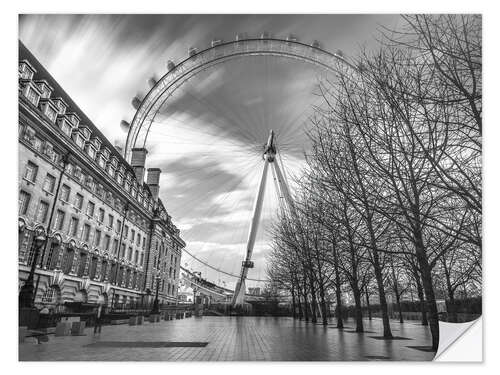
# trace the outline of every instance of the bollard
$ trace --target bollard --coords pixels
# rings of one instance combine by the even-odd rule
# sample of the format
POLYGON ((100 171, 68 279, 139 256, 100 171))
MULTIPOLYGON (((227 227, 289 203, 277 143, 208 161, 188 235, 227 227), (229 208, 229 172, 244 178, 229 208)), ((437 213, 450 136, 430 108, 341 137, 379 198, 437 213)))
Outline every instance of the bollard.
POLYGON ((144 320, 144 316, 140 315, 138 316, 137 317, 137 325, 142 325, 144 320))
POLYGON ((136 316, 131 316, 129 319, 129 324, 130 326, 134 326, 137 325, 138 317, 136 316))

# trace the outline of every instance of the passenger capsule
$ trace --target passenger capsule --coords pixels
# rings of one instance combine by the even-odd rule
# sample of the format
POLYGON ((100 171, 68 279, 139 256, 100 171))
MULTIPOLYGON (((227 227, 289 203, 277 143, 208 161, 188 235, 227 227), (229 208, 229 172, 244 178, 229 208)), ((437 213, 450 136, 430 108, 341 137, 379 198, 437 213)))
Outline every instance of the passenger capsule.
POLYGON ((170 60, 167 63, 167 68, 169 72, 175 69, 176 66, 174 62, 170 60))
POLYGON ((336 51, 336 55, 340 57, 344 57, 344 55, 342 50, 339 49, 336 51))
POLYGON ((137 96, 135 96, 132 100, 132 105, 136 110, 140 107, 142 100, 137 96))
POLYGON ((188 53, 189 57, 191 57, 197 54, 198 52, 197 48, 193 47, 191 47, 188 49, 188 53))
POLYGON ((152 88, 156 85, 157 81, 156 77, 154 76, 153 76, 148 79, 148 86, 149 84, 150 88, 152 88))
POLYGON ((287 36, 286 40, 289 42, 297 42, 298 40, 298 39, 295 35, 291 34, 287 36))
POLYGON ((319 41, 315 40, 314 40, 311 45, 311 47, 321 49, 321 43, 319 41))
POLYGON ((130 123, 124 120, 123 119, 120 123, 120 128, 121 126, 122 131, 127 132, 128 132, 128 131, 130 127, 130 123))

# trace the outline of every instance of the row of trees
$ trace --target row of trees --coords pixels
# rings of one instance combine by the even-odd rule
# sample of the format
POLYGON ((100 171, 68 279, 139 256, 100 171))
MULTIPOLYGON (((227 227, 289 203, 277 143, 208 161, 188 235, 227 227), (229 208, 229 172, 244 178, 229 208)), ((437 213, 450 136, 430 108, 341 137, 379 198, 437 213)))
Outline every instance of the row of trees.
MULTIPOLYGON (((339 63, 335 80, 321 83, 320 90, 325 104, 317 108, 308 131, 312 146, 306 155, 307 167, 299 179, 293 205, 284 210, 274 229, 273 249, 270 255, 268 272, 271 279, 290 292, 301 316, 315 320, 318 314, 326 322, 329 296, 334 296, 337 313, 345 302, 346 292, 355 306, 356 331, 363 331, 362 304, 370 303, 369 296, 376 297, 380 306, 384 338, 392 337, 388 311, 388 294, 394 295, 397 303, 415 293, 421 303, 422 322, 431 328, 433 349, 437 349, 439 335, 436 291, 445 293, 448 300, 480 294, 481 274, 482 210, 481 170, 482 104, 481 17, 474 15, 403 15, 404 25, 400 30, 383 30, 378 51, 361 53, 353 64, 339 63)), ((336 313, 338 326, 343 324, 341 314, 336 313)))

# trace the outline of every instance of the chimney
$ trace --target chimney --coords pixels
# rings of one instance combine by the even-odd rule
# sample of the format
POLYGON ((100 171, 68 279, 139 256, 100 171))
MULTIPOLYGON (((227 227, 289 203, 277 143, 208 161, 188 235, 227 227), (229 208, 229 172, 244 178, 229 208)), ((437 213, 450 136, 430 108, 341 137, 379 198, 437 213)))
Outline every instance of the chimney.
POLYGON ((131 161, 131 165, 134 171, 136 177, 140 185, 144 182, 145 172, 145 166, 146 156, 148 151, 144 148, 133 148, 132 151, 131 161))
POLYGON ((161 171, 161 169, 157 168, 148 168, 147 183, 149 187, 155 201, 157 201, 159 193, 159 182, 161 171))

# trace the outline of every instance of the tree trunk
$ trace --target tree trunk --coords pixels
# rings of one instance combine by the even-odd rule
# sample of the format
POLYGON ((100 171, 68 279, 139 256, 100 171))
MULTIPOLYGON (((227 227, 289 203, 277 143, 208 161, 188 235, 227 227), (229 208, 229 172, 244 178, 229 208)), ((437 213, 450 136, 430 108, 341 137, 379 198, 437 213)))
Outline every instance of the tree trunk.
POLYGON ((293 319, 296 319, 296 301, 295 292, 293 287, 293 285, 291 289, 292 299, 292 315, 293 319))
POLYGON ((353 288, 353 292, 355 303, 355 312, 356 328, 356 332, 364 332, 363 321, 362 309, 361 302, 361 292, 358 286, 356 284, 353 288))
POLYGON ((309 278, 311 293, 311 322, 313 323, 317 323, 317 305, 316 292, 314 282, 314 281, 311 274, 309 278))
POLYGON ((337 249, 334 243, 333 256, 334 263, 335 281, 336 304, 335 314, 337 319, 337 328, 343 328, 343 321, 341 312, 342 312, 341 286, 339 270, 338 257, 337 249))
MULTIPOLYGON (((380 263, 378 254, 378 250, 374 247, 373 256, 373 260, 374 272, 377 283, 380 305, 382 317, 383 327, 383 334, 384 338, 393 338, 390 326, 388 312, 387 302, 383 282, 383 277, 380 263)), ((372 247, 373 245, 373 239, 372 241, 372 247)))
POLYGON ((422 276, 423 287, 427 304, 427 310, 429 314, 429 325, 432 337, 432 349, 437 350, 439 342, 439 320, 435 296, 432 281, 431 267, 430 267, 424 248, 421 230, 417 227, 414 232, 416 256, 422 276))
POLYGON ((321 313, 322 319, 322 323, 323 325, 327 325, 328 324, 327 309, 326 305, 325 296, 324 286, 320 284, 319 286, 320 304, 321 313))
POLYGON ((368 313, 368 317, 371 322, 372 319, 372 315, 370 307, 370 302, 369 298, 368 289, 366 285, 365 288, 365 292, 367 308, 368 313))
POLYGON ((446 267, 446 265, 444 265, 445 274, 447 289, 448 296, 449 300, 448 309, 448 321, 456 323, 458 321, 458 317, 456 309, 454 294, 454 291, 451 284, 450 276, 449 271, 446 267))
POLYGON ((427 312, 426 303, 424 296, 423 288, 422 286, 420 273, 415 276, 416 285, 417 287, 417 291, 420 302, 422 317, 422 325, 424 326, 428 326, 427 312))
POLYGON ((304 301, 304 313, 305 321, 308 322, 309 320, 309 307, 307 295, 308 294, 307 291, 306 278, 304 277, 303 285, 304 287, 303 291, 304 301))
POLYGON ((400 302, 400 298, 398 284, 397 279, 395 273, 394 267, 391 263, 393 282, 394 286, 394 290, 396 298, 396 300, 399 316, 400 323, 404 323, 402 314, 402 310, 400 302))

